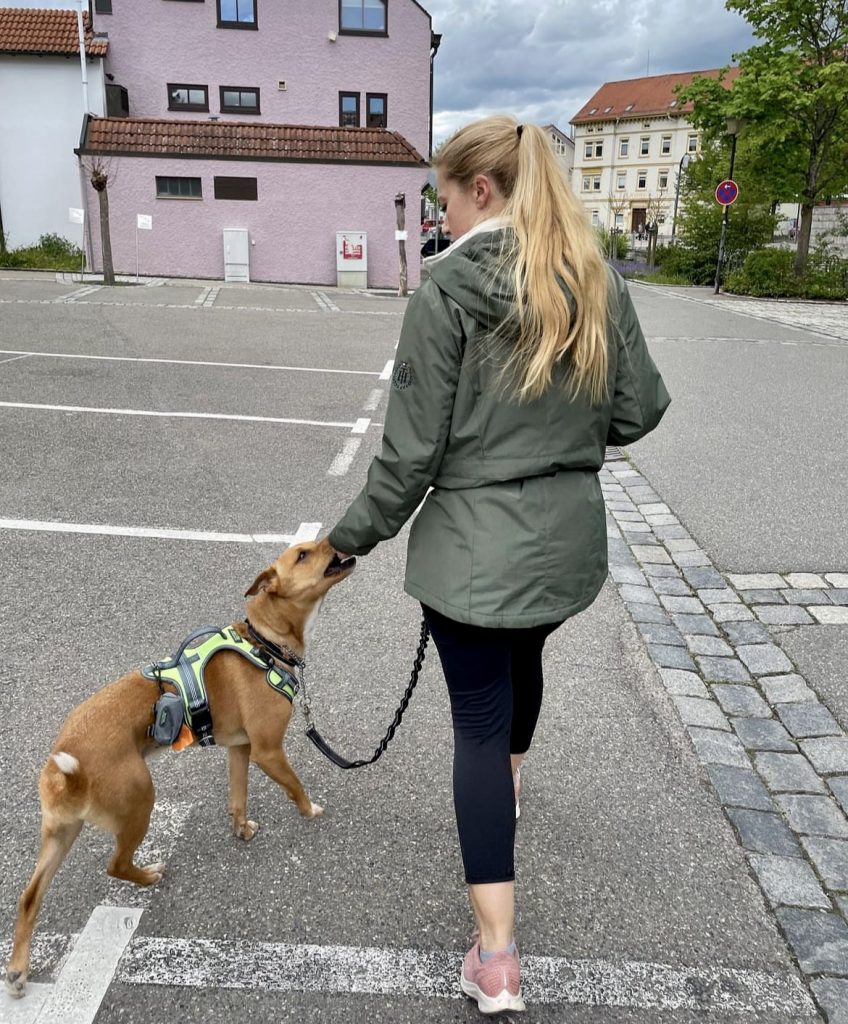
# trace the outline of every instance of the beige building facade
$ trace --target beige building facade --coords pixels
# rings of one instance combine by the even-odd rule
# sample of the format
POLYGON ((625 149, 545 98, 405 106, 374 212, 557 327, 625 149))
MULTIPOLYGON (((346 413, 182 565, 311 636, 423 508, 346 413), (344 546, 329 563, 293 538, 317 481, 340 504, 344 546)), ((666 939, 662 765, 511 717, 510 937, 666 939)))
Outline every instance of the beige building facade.
MULTIPOLYGON (((612 228, 639 236, 651 224, 656 223, 660 237, 671 235, 675 228, 675 204, 681 167, 700 153, 700 136, 687 117, 693 107, 678 100, 677 89, 686 85, 697 75, 717 77, 718 69, 656 76, 605 83, 573 118, 575 154, 571 186, 584 205, 591 223, 608 230, 612 228)), ((735 77, 736 69, 731 69, 724 82, 729 86, 735 77)))

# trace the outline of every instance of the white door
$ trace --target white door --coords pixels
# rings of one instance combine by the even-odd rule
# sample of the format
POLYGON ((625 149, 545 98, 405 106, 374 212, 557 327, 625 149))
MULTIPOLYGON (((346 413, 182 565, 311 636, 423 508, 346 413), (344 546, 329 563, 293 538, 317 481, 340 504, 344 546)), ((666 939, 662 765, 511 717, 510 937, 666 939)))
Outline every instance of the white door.
POLYGON ((225 269, 225 281, 240 282, 250 282, 249 265, 249 238, 247 229, 224 229, 223 234, 225 269))

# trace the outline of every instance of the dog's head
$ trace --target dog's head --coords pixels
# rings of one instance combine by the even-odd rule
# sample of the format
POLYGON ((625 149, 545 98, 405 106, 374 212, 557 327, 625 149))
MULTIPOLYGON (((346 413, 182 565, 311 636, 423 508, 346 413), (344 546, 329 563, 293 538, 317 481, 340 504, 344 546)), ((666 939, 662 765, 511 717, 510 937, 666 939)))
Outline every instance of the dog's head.
POLYGON ((330 588, 351 574, 355 568, 356 560, 353 556, 342 561, 326 537, 320 541, 297 544, 287 549, 268 567, 259 574, 245 593, 245 597, 254 597, 263 593, 291 603, 302 608, 309 608, 323 597, 330 588))

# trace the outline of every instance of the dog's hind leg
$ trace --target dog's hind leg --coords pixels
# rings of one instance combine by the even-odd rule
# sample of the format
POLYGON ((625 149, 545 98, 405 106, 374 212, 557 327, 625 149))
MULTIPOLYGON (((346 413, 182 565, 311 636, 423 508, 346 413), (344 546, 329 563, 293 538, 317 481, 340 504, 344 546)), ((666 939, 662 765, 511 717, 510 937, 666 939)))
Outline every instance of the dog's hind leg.
POLYGON ((259 829, 258 823, 246 819, 246 811, 248 780, 248 771, 250 755, 250 743, 228 747, 229 775, 229 800, 228 811, 232 820, 233 834, 247 840, 251 840, 259 829))
POLYGON ((146 784, 142 786, 139 778, 139 784, 125 802, 125 806, 131 809, 122 817, 116 819, 112 827, 116 840, 116 850, 106 871, 110 876, 144 886, 154 885, 162 879, 165 869, 165 863, 156 863, 140 868, 134 864, 134 856, 148 830, 150 817, 154 803, 154 791, 152 781, 145 765, 146 784))
POLYGON ((300 780, 292 768, 282 749, 263 750, 257 751, 254 746, 251 756, 253 760, 268 776, 282 787, 288 796, 297 806, 301 814, 306 817, 316 817, 323 814, 323 808, 310 800, 300 780))
POLYGON ((31 943, 36 920, 45 894, 52 880, 82 828, 82 820, 58 825, 46 822, 42 827, 42 841, 36 866, 31 879, 20 899, 12 952, 7 968, 5 981, 7 990, 12 997, 19 998, 24 995, 29 967, 31 943))

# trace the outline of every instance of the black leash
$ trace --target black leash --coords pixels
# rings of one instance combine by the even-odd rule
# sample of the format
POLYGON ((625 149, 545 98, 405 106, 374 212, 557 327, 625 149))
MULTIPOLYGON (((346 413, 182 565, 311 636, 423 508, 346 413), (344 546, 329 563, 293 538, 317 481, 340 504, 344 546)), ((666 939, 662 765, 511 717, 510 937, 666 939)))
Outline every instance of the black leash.
POLYGON ((376 762, 383 754, 401 722, 415 688, 424 660, 430 633, 426 620, 422 620, 419 644, 412 670, 410 679, 394 718, 371 758, 365 760, 349 761, 333 750, 320 734, 315 727, 310 706, 306 698, 305 687, 302 687, 301 699, 307 726, 306 735, 319 751, 338 767, 346 770, 360 768, 376 762))

